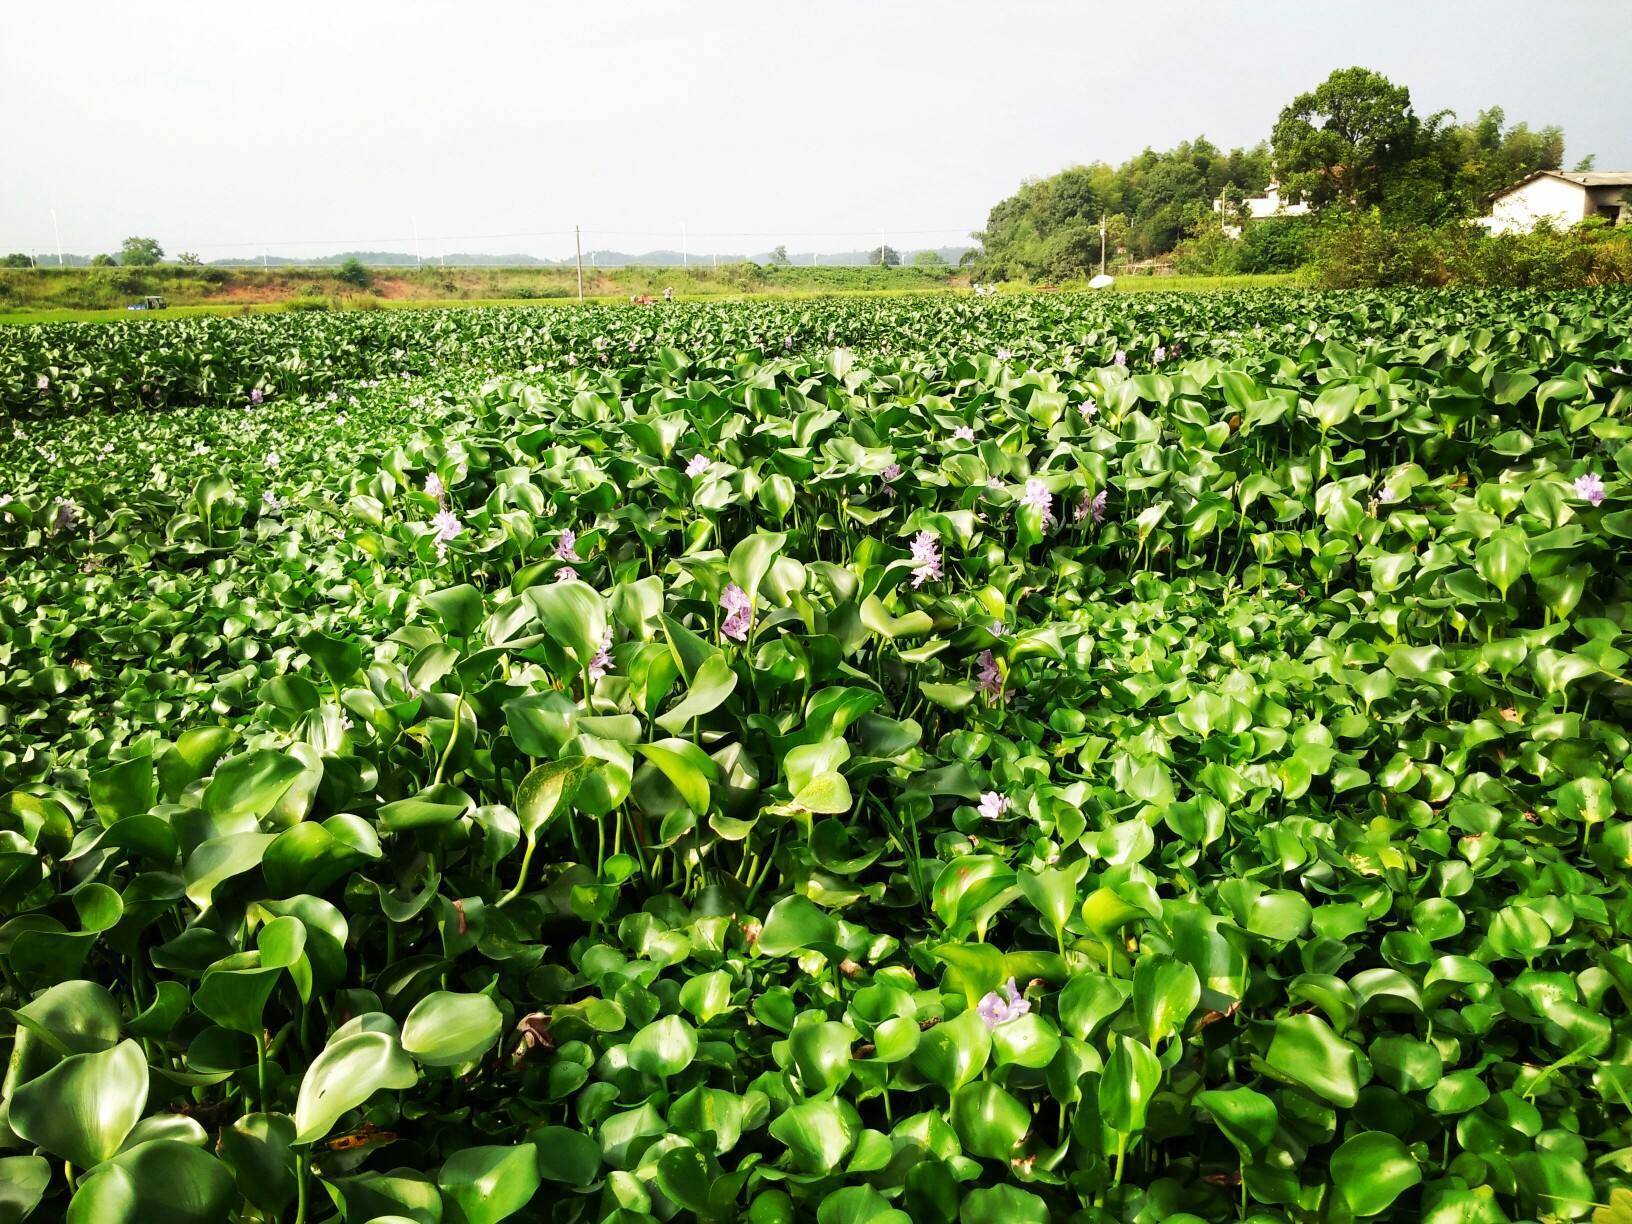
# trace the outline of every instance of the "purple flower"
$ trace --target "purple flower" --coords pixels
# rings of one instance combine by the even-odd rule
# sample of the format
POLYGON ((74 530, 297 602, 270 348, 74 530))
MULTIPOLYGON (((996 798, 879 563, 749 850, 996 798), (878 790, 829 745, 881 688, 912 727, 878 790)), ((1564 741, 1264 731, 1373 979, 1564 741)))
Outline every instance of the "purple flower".
POLYGON ((1052 495, 1041 479, 1031 478, 1026 482, 1023 497, 1023 504, 1040 511, 1043 524, 1046 528, 1053 521, 1052 506, 1052 495))
POLYGON ((612 662, 610 653, 613 637, 612 629, 608 626, 604 631, 599 650, 589 665, 588 672, 591 683, 597 682, 611 670, 612 662))
POLYGON ((574 529, 568 528, 562 531, 553 554, 555 558, 565 561, 578 561, 582 559, 575 552, 576 535, 574 529))
POLYGON ((1005 348, 1000 348, 996 350, 996 359, 1000 361, 1006 361, 1010 359, 1011 355, 1010 351, 1005 348))
POLYGON ((280 457, 277 452, 273 451, 268 453, 265 459, 265 466, 269 469, 275 471, 279 469, 281 465, 280 457))
POLYGON ((1086 420, 1090 420, 1097 414, 1098 406, 1096 402, 1090 397, 1078 406, 1079 414, 1086 420))
POLYGON ((578 573, 574 567, 570 565, 562 565, 555 573, 553 581, 557 582, 572 581, 578 579, 578 573))
POLYGON ((37 380, 37 390, 43 393, 49 392, 51 385, 49 377, 44 374, 40 374, 37 380))
POLYGON ((445 487, 437 472, 429 472, 426 477, 424 484, 424 490, 425 494, 434 498, 440 502, 445 492, 445 487))
POLYGON ((953 436, 954 440, 961 440, 971 442, 975 441, 975 436, 973 428, 967 425, 957 427, 954 431, 953 436))
POLYGON ((983 819, 994 820, 1002 818, 1009 810, 1011 803, 1008 797, 995 791, 987 791, 981 797, 978 808, 978 812, 983 819))
POLYGON ((789 336, 785 336, 783 344, 784 350, 791 350, 793 346, 793 342, 794 338, 790 335, 789 336))
POLYGON ((1595 507, 1599 506, 1605 499, 1605 488, 1601 479, 1596 473, 1588 473, 1577 478, 1575 482, 1575 490, 1578 496, 1585 500, 1595 507))
POLYGON ((275 512, 282 508, 282 503, 277 494, 269 489, 262 492, 262 504, 263 512, 275 512))
POLYGON ((1167 349, 1163 346, 1159 344, 1153 348, 1152 355, 1152 359, 1153 363, 1159 364, 1165 360, 1167 356, 1167 349))
POLYGON ((80 509, 71 502, 58 502, 53 519, 51 529, 54 534, 62 534, 74 528, 80 520, 80 509))
POLYGON ((464 527, 458 517, 451 509, 441 509, 431 522, 435 528, 434 542, 439 560, 445 559, 448 543, 464 532, 464 527))
POLYGON ((1108 490, 1101 490, 1092 500, 1090 507, 1093 522, 1097 524, 1102 523, 1104 519, 1108 497, 1108 490))
POLYGON ((978 681, 980 689, 988 698, 1001 701, 1004 697, 1004 680, 992 651, 988 648, 979 655, 979 668, 978 681))
POLYGON ((934 533, 925 530, 918 533, 911 543, 911 551, 914 567, 913 587, 917 588, 926 581, 939 580, 943 577, 941 557, 937 545, 937 538, 934 533))
POLYGON ((685 469, 685 476, 694 479, 706 471, 709 465, 709 461, 705 456, 698 454, 691 459, 685 469))
POLYGON ((989 992, 978 1004, 977 1011, 990 1030, 1031 1012, 1031 1003, 1020 995, 1013 977, 1004 984, 1001 995, 998 991, 989 992))
POLYGON ((264 395, 262 389, 258 387, 252 389, 250 396, 250 400, 252 404, 259 405, 264 401, 264 395))
POLYGON ((567 357, 567 362, 569 366, 575 366, 579 363, 576 354, 569 353, 567 357))
POLYGON ((729 583, 723 591, 720 603, 723 611, 727 614, 720 631, 725 636, 739 642, 746 641, 751 621, 751 602, 745 591, 735 583, 729 583))
POLYGON ((1124 350, 1119 350, 1115 353, 1113 361, 1115 365, 1119 367, 1126 367, 1126 354, 1124 350))
POLYGON ((891 461, 883 470, 880 477, 886 482, 893 482, 902 474, 902 470, 899 464, 891 461))

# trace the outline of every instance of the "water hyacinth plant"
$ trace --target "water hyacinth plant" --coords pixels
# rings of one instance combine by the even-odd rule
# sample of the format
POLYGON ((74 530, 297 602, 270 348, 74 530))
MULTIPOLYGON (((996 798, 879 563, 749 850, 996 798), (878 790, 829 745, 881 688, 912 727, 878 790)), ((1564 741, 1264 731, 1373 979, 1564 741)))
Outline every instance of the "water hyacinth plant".
POLYGON ((0 1219, 135 1221, 1031 1221, 1586 1220, 1621 1209, 1632 1164, 1632 499, 1632 302, 1607 290, 1576 293, 1028 295, 208 318, 0 330, 0 1061, 0 1219))

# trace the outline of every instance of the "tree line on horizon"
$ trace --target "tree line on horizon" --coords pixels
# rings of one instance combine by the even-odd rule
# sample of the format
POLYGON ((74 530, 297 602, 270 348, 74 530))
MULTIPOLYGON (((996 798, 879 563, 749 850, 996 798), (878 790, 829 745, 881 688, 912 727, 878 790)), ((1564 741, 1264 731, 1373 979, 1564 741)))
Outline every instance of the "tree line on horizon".
POLYGON ((1388 223, 1434 227, 1479 216, 1489 195, 1534 171, 1562 168, 1565 143, 1561 127, 1509 123, 1500 105, 1483 110, 1472 121, 1459 121, 1450 110, 1417 115, 1408 89, 1365 67, 1337 69, 1318 87, 1295 97, 1282 110, 1268 138, 1251 147, 1224 151, 1202 136, 1161 152, 1149 148, 1118 166, 1096 161, 1026 182, 991 209, 985 228, 974 235, 983 247, 972 274, 993 279, 1065 279, 1098 266, 1103 217, 1108 259, 1124 264, 1169 255, 1188 241, 1214 239, 1245 197, 1258 196, 1275 180, 1283 200, 1310 204, 1311 217, 1262 220, 1246 228, 1236 263, 1243 272, 1271 272, 1297 267, 1307 252, 1312 233, 1323 218, 1375 212, 1388 223))

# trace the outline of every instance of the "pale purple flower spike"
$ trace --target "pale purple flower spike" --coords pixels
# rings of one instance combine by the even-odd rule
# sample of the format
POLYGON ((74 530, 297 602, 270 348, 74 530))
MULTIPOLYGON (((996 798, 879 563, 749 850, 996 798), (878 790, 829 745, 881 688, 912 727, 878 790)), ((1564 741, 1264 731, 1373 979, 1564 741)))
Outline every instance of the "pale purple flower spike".
POLYGON ((1115 353, 1114 360, 1114 364, 1119 367, 1125 367, 1126 363, 1126 354, 1124 350, 1119 350, 1115 353))
POLYGON ((984 996, 977 1007, 978 1014, 990 1030, 1031 1012, 1031 1003, 1020 995, 1015 980, 1011 977, 1004 985, 1001 993, 993 991, 984 996))
POLYGON ((554 582, 572 581, 577 579, 578 575, 576 569, 570 565, 562 565, 556 572, 554 576, 554 582))
POLYGON ((727 615, 721 626, 721 634, 738 642, 746 641, 751 621, 751 602, 745 591, 734 582, 726 586, 721 597, 721 608, 727 615))
POLYGON ((883 469, 881 475, 883 480, 887 482, 892 482, 898 478, 902 474, 902 470, 899 464, 892 462, 883 469))
POLYGON ((981 691, 990 698, 1001 701, 1004 696, 1004 684, 1002 676, 992 651, 989 649, 982 652, 979 658, 979 668, 978 681, 981 691))
POLYGON ((608 627, 604 632, 598 652, 589 665, 588 672, 591 683, 597 682, 611 670, 612 664, 610 653, 613 637, 612 629, 608 627))
POLYGON ((685 469, 685 476, 694 479, 706 471, 709 465, 709 460, 704 456, 699 454, 692 458, 685 469))
POLYGON ((911 550, 914 567, 913 587, 917 588, 927 581, 943 579, 942 562, 935 534, 926 530, 918 533, 911 543, 911 550))
POLYGON ((1599 506, 1605 499, 1606 493, 1602 480, 1596 473, 1588 473, 1577 478, 1575 482, 1575 488, 1577 495, 1595 507, 1599 506))
POLYGON ((975 436, 973 428, 967 425, 957 427, 954 431, 953 436, 954 440, 961 440, 971 442, 975 441, 975 436))
POLYGON ((1101 490, 1093 499, 1090 507, 1093 520, 1096 524, 1103 522, 1105 516, 1108 494, 1108 490, 1101 490))
POLYGON ((448 509, 441 509, 431 522, 435 528, 434 542, 439 560, 445 559, 448 543, 464 532, 464 527, 455 513, 448 509))
POLYGON ((565 561, 581 561, 575 550, 576 535, 574 529, 568 528, 563 530, 554 551, 555 558, 565 561))
POLYGON ((1043 481, 1033 478, 1026 482, 1023 498, 1024 504, 1040 511, 1044 527, 1053 523, 1052 496, 1043 481))
POLYGON ((424 484, 424 491, 426 495, 434 498, 440 503, 446 488, 437 472, 429 472, 426 477, 424 484))
POLYGON ((1009 798, 995 791, 984 792, 979 802, 978 811, 981 817, 988 820, 994 820, 1002 818, 1008 811, 1011 805, 1009 798))

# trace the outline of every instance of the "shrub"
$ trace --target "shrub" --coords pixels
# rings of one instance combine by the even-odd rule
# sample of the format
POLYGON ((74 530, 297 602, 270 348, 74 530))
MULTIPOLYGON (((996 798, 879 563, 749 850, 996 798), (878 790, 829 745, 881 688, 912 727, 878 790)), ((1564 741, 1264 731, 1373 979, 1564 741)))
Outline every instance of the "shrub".
POLYGON ((368 268, 355 258, 348 258, 339 267, 335 273, 335 278, 343 283, 360 288, 368 288, 372 283, 372 277, 368 268))

